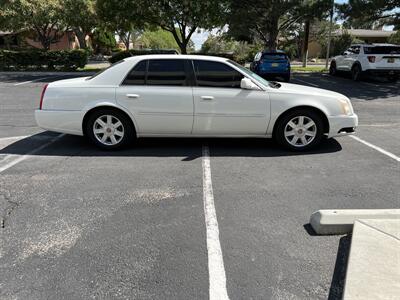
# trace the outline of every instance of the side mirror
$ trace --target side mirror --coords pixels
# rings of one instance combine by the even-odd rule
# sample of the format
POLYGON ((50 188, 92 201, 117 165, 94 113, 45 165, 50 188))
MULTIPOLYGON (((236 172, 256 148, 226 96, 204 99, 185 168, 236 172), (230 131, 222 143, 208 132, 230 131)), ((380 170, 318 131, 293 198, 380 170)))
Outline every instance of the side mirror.
POLYGON ((261 89, 248 78, 244 77, 241 81, 240 87, 243 89, 252 90, 259 90, 261 89))

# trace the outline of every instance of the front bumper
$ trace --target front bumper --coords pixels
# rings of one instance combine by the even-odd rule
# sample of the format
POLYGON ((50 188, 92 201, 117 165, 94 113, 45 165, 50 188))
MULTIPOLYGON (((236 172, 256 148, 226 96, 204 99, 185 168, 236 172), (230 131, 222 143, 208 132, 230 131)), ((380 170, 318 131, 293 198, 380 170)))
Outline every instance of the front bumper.
POLYGON ((338 116, 332 116, 328 117, 329 124, 330 130, 329 128, 328 138, 342 136, 349 135, 354 133, 358 124, 358 116, 355 114, 347 116, 348 115, 338 116))
POLYGON ((35 118, 38 126, 46 130, 70 134, 79 135, 83 135, 82 127, 83 115, 83 111, 65 111, 43 110, 35 110, 35 118))

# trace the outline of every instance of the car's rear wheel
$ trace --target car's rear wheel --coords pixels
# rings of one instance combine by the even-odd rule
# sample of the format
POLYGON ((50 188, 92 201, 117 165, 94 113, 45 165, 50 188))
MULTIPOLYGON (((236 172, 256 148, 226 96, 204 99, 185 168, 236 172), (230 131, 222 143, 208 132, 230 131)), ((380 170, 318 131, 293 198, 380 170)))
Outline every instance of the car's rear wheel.
POLYGON ((289 149, 297 151, 303 151, 311 149, 320 143, 323 135, 323 123, 319 114, 313 111, 302 109, 298 109, 287 114, 281 119, 277 125, 277 129, 275 133, 275 138, 280 144, 289 149))
POLYGON ((362 72, 361 67, 357 64, 353 66, 351 70, 352 79, 355 81, 360 81, 362 77, 362 72))
POLYGON ((106 150, 112 150, 121 148, 125 146, 135 138, 135 132, 131 122, 125 114, 116 110, 110 109, 102 109, 93 112, 89 117, 86 123, 85 133, 94 144, 99 147, 106 150))
POLYGON ((333 76, 337 75, 337 71, 336 64, 333 60, 333 62, 331 62, 329 70, 329 74, 332 76, 333 76))

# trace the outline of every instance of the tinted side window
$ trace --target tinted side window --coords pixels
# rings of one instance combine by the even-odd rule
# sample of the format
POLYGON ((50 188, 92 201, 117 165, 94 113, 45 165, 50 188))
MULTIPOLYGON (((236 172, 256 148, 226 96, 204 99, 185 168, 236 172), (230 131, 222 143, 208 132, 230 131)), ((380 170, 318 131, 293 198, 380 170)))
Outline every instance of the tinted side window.
POLYGON ((197 84, 198 86, 209 87, 237 88, 240 88, 240 84, 241 80, 244 76, 242 74, 225 64, 218 62, 195 60, 193 62, 194 66, 197 84))
POLYGON ((147 60, 143 61, 141 61, 135 65, 123 82, 123 85, 144 85, 145 83, 145 79, 147 64, 147 60))
POLYGON ((149 60, 149 62, 146 85, 159 85, 178 86, 182 86, 186 85, 185 60, 181 59, 168 59, 158 60, 149 60))

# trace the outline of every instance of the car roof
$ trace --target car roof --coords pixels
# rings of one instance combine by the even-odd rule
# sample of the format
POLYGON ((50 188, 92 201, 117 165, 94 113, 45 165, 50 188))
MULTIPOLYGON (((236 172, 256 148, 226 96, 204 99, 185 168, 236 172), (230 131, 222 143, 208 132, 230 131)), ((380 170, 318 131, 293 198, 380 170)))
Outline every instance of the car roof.
POLYGON ((187 55, 177 54, 179 55, 173 54, 152 54, 148 55, 141 55, 130 57, 123 59, 126 61, 136 60, 155 59, 180 59, 205 60, 214 61, 225 62, 229 60, 229 59, 222 57, 213 56, 201 55, 187 55))

